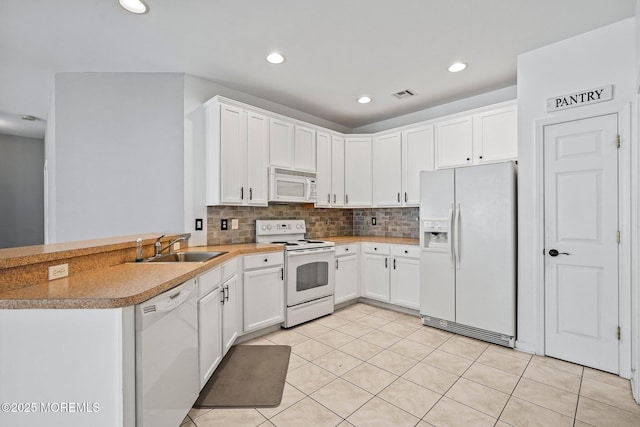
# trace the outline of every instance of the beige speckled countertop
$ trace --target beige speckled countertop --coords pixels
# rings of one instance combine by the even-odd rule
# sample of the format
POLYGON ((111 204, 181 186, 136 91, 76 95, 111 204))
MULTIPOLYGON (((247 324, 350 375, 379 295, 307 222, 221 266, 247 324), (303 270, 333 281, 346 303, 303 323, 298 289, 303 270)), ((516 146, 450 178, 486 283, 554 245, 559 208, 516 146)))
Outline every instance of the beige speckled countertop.
POLYGON ((254 243, 222 246, 192 247, 184 250, 191 251, 224 251, 228 253, 203 263, 126 263, 76 274, 65 278, 48 281, 0 293, 0 309, 41 309, 45 308, 64 309, 78 309, 118 308, 138 304, 237 256, 254 253, 282 251, 282 245, 267 245, 254 243))
MULTIPOLYGON (((237 256, 248 254, 281 251, 282 245, 274 245, 250 243, 242 244, 185 248, 186 251, 224 251, 228 253, 203 263, 125 263, 78 273, 65 278, 47 281, 6 291, 0 293, 0 309, 84 309, 117 308, 138 304, 237 256)), ((89 246, 83 247, 78 243, 74 243, 10 249, 0 254, 0 267, 14 267, 36 262, 49 261, 64 257, 68 258, 70 253, 82 256, 103 250, 89 246)), ((418 245, 417 239, 364 236, 348 236, 344 237, 329 237, 322 239, 341 244, 369 242, 418 245)), ((107 242, 111 245, 127 247, 131 245, 131 236, 123 238, 103 239, 101 243, 107 242)), ((143 239, 155 239, 156 235, 143 235, 143 239)))

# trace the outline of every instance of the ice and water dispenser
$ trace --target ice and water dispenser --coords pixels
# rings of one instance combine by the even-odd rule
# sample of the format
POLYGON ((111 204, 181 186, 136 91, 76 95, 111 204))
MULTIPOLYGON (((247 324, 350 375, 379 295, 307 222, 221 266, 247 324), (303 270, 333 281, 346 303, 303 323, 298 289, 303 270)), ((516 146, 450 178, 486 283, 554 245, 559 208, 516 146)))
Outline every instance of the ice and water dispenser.
POLYGON ((450 229, 449 224, 449 220, 445 219, 423 219, 421 225, 422 225, 421 242, 421 249, 423 250, 446 251, 449 246, 449 233, 450 229))

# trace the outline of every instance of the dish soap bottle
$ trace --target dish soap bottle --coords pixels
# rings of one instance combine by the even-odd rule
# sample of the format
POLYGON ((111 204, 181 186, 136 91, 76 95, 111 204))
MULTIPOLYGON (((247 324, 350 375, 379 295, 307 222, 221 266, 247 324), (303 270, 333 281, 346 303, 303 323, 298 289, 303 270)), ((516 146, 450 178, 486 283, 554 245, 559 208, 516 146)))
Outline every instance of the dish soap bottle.
POLYGON ((141 262, 144 260, 143 256, 143 252, 142 239, 140 238, 139 237, 136 241, 136 255, 135 262, 141 262))

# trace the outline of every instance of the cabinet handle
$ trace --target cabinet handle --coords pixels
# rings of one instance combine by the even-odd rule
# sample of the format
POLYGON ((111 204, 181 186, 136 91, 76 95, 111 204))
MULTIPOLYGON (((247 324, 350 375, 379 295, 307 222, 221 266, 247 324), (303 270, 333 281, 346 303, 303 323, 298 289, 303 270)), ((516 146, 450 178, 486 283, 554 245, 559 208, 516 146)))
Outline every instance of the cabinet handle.
POLYGON ((406 191, 404 194, 404 199, 405 203, 408 202, 408 196, 406 191))
POLYGON ((396 260, 394 257, 393 264, 393 268, 395 271, 396 267, 396 260))
POLYGON ((376 247, 374 247, 374 250, 376 251, 379 249, 376 247))
POLYGON ((348 253, 349 249, 348 247, 344 249, 346 250, 344 251, 347 251, 348 253))
POLYGON ((336 194, 334 194, 333 197, 333 203, 336 204, 336 194))
POLYGON ((479 159, 483 159, 483 156, 481 155, 480 154, 479 159))
POLYGON ((407 254, 408 254, 408 250, 404 250, 404 253, 407 254))
POLYGON ((345 204, 346 204, 350 203, 348 201, 348 194, 345 194, 345 204))
POLYGON ((388 268, 388 258, 385 257, 385 268, 388 268))
POLYGON ((468 157, 467 156, 466 161, 470 161, 470 157, 468 157))
POLYGON ((241 200, 244 200, 244 189, 245 188, 241 187, 241 200))
POLYGON ((331 203, 331 196, 332 195, 328 194, 328 203, 331 203))
POLYGON ((268 258, 265 258, 264 261, 265 263, 268 262, 268 258))
POLYGON ((221 293, 221 299, 220 301, 223 306, 225 302, 225 292, 223 287, 220 291, 221 293))
POLYGON ((251 202, 252 198, 252 189, 250 186, 249 191, 249 199, 251 202))
POLYGON ((284 280, 284 268, 281 268, 281 280, 284 280))
POLYGON ((229 287, 228 285, 224 287, 225 295, 225 301, 228 301, 229 299, 229 287))
POLYGON ((401 199, 400 200, 401 196, 400 192, 398 192, 397 195, 397 202, 400 203, 401 199))
POLYGON ((339 261, 337 258, 335 261, 335 267, 337 271, 339 268, 339 261))

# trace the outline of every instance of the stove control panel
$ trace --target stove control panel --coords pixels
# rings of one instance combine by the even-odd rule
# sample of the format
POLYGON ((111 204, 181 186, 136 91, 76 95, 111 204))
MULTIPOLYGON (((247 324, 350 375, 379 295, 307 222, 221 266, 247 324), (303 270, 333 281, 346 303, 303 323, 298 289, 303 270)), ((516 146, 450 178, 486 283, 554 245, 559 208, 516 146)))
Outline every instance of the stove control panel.
POLYGON ((256 235, 279 235, 302 234, 306 232, 305 220, 256 220, 256 235))

